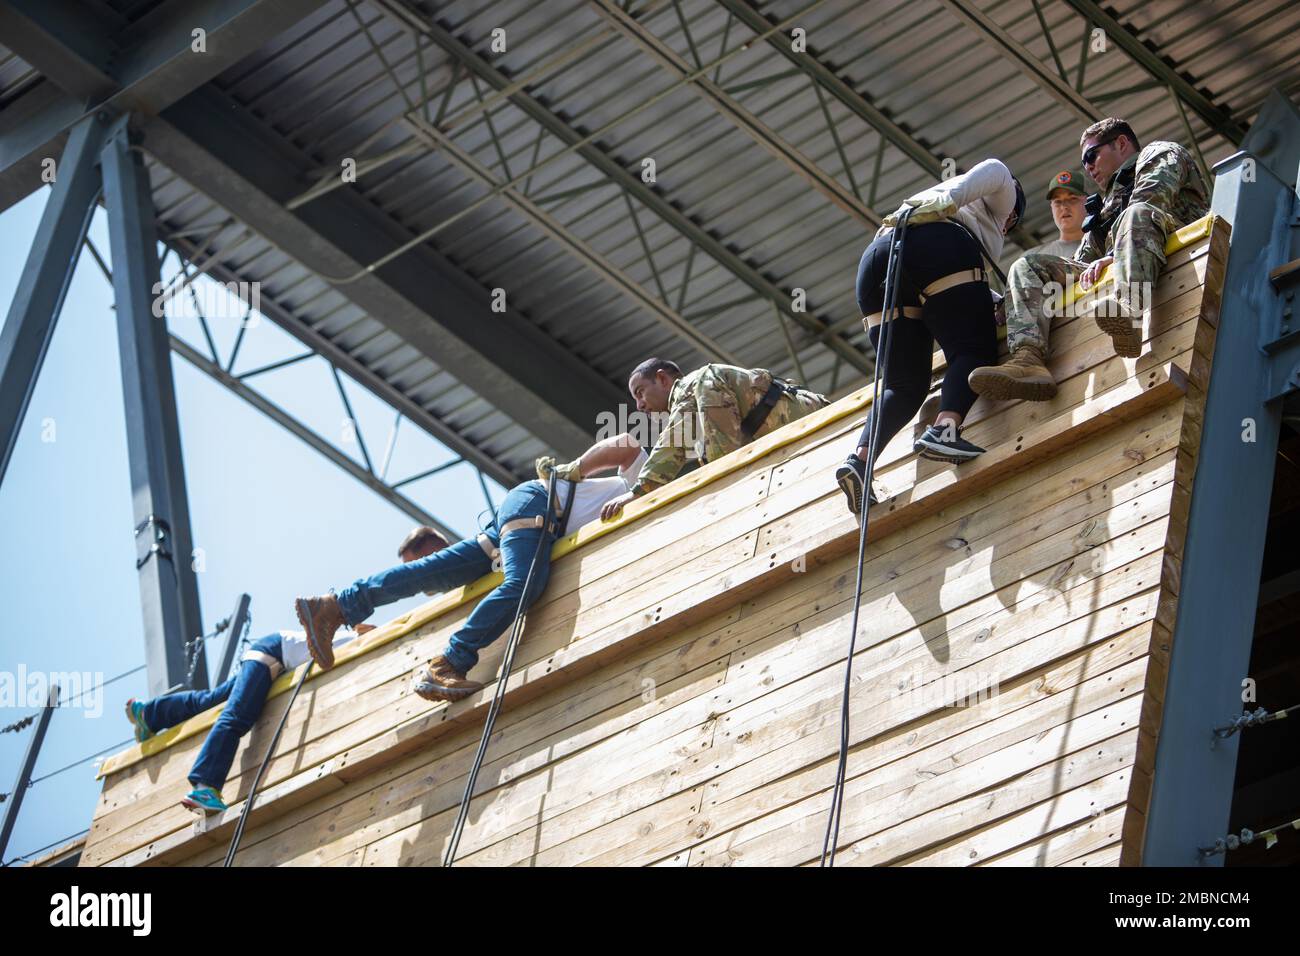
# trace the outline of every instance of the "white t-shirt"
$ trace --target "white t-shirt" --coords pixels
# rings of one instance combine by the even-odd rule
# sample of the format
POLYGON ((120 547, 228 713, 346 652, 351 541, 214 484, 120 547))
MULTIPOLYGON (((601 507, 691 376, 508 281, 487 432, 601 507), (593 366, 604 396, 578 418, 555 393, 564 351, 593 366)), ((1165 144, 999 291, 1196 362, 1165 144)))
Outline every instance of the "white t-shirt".
MULTIPOLYGON (((288 631, 280 631, 282 642, 281 654, 283 664, 287 670, 292 670, 303 664, 310 659, 310 654, 304 631, 288 631)), ((336 634, 333 641, 333 646, 336 650, 340 647, 356 638, 356 633, 348 629, 340 629, 336 634)))
POLYGON ((642 467, 647 460, 646 452, 641 448, 631 464, 618 472, 615 476, 586 479, 578 483, 557 482, 557 493, 561 499, 561 505, 568 501, 569 489, 573 489, 574 498, 570 510, 566 533, 572 533, 584 525, 598 519, 602 508, 606 502, 630 491, 642 467))
POLYGON ((1059 238, 1042 244, 1027 251, 1034 253, 1047 254, 1066 259, 1074 259, 1081 241, 1072 241, 1059 238))
POLYGON ((985 159, 967 172, 944 181, 935 186, 909 197, 909 202, 945 196, 951 198, 958 208, 953 217, 974 234, 981 243, 988 256, 995 262, 1001 258, 1004 242, 1002 227, 1015 205, 1016 193, 1011 173, 1005 165, 996 159, 985 159))

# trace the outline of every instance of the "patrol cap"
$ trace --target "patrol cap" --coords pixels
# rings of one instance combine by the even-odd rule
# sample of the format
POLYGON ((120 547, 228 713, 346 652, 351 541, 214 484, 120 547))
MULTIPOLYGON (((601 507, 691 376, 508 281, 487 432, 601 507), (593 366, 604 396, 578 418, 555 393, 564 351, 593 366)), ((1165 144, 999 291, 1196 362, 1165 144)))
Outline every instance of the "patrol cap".
POLYGON ((1078 171, 1062 170, 1052 177, 1045 198, 1050 201, 1052 193, 1057 189, 1064 189, 1086 197, 1087 191, 1084 185, 1084 178, 1078 171))

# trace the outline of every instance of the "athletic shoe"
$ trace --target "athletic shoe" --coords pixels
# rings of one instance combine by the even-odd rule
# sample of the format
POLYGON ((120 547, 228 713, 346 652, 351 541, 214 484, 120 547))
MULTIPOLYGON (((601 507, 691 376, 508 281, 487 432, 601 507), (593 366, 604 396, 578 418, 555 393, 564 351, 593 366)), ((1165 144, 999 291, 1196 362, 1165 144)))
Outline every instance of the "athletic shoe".
POLYGON ((228 807, 223 801, 219 792, 211 787, 203 785, 197 785, 181 801, 183 806, 192 810, 199 810, 205 813, 218 813, 226 811, 228 807))
MULTIPOLYGON (((861 514, 866 465, 857 455, 850 455, 837 469, 835 473, 836 482, 845 494, 850 512, 855 515, 861 514)), ((868 495, 869 505, 875 505, 879 503, 873 489, 868 495)))
POLYGON ((960 430, 946 427, 941 429, 931 424, 914 443, 914 450, 922 457, 932 460, 958 464, 971 460, 984 453, 985 449, 978 447, 960 437, 960 430), (950 438, 945 437, 953 432, 957 433, 950 438))
POLYGON ((144 704, 131 697, 126 703, 125 708, 127 719, 133 724, 135 740, 142 743, 154 734, 148 726, 143 716, 144 704))

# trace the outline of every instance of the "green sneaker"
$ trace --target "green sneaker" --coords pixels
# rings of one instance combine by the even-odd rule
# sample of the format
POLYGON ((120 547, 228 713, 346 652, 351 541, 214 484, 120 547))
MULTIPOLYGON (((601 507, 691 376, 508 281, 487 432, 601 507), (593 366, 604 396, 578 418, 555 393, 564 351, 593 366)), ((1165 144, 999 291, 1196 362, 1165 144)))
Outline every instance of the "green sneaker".
POLYGON ((200 810, 206 813, 220 813, 228 809, 219 792, 211 787, 203 785, 197 785, 181 801, 182 805, 191 810, 200 810))
POLYGON ((132 698, 126 702, 125 709, 127 718, 133 725, 136 742, 143 742, 151 737, 153 733, 144 720, 144 703, 132 698))

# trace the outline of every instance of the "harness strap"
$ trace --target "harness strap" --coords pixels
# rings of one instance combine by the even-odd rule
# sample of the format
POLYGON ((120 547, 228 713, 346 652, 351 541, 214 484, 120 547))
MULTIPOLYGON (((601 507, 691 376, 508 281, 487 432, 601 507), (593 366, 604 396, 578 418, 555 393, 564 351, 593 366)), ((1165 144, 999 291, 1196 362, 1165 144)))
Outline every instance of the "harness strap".
POLYGON ((253 649, 245 650, 240 661, 252 661, 265 664, 270 670, 273 681, 284 669, 283 664, 273 655, 253 649))
POLYGON ((495 561, 499 554, 499 549, 492 542, 491 538, 484 533, 480 532, 477 536, 477 542, 482 550, 490 561, 495 561))
MULTIPOLYGON (((882 323, 884 313, 881 311, 862 317, 864 330, 868 330, 882 323)), ((900 313, 903 317, 917 319, 921 318, 923 310, 919 307, 909 306, 904 306, 893 311, 900 313)))
POLYGON ((963 270, 941 277, 923 288, 918 295, 923 304, 926 299, 947 290, 960 285, 976 282, 985 282, 987 279, 985 271, 981 268, 963 270))
POLYGON ((772 410, 782 397, 788 395, 793 397, 801 390, 796 384, 773 376, 772 382, 761 400, 752 407, 740 424, 741 435, 745 442, 749 442, 762 427, 770 415, 772 410))

